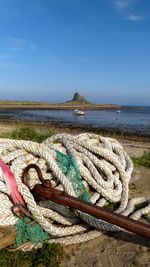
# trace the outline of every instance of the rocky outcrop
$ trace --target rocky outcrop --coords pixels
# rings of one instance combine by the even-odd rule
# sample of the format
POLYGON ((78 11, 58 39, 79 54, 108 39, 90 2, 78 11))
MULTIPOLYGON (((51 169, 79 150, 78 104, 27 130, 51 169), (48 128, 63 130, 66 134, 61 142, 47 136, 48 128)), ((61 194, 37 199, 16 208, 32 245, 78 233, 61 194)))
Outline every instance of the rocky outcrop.
POLYGON ((86 103, 90 103, 84 98, 86 97, 82 96, 79 92, 76 92, 73 97, 73 99, 69 102, 75 102, 86 103))

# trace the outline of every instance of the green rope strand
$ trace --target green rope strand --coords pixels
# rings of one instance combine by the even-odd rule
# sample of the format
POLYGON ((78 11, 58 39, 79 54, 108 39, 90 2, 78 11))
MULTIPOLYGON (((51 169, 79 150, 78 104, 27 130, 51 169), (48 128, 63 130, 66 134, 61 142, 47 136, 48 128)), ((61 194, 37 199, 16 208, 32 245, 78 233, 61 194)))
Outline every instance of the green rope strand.
POLYGON ((76 162, 72 155, 68 154, 64 154, 58 151, 55 151, 57 155, 56 159, 59 166, 63 173, 70 181, 72 186, 75 193, 78 198, 87 202, 90 202, 90 195, 88 191, 85 187, 82 181, 80 173, 76 162))
POLYGON ((29 242, 36 243, 44 241, 50 239, 50 235, 42 229, 42 228, 39 224, 34 221, 30 221, 32 220, 27 217, 23 217, 25 218, 18 218, 16 225, 17 231, 16 239, 14 245, 15 247, 19 246, 24 243, 29 242))

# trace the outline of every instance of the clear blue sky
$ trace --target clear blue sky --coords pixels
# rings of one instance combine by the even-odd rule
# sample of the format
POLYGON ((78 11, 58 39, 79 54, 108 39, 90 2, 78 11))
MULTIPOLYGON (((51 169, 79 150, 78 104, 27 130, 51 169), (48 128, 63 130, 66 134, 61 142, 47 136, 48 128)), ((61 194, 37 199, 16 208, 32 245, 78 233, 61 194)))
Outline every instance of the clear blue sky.
POLYGON ((54 102, 64 101, 72 98, 74 92, 78 91, 85 96, 88 100, 100 103, 135 104, 150 105, 150 0, 0 0, 0 99, 10 99, 44 101, 54 102))

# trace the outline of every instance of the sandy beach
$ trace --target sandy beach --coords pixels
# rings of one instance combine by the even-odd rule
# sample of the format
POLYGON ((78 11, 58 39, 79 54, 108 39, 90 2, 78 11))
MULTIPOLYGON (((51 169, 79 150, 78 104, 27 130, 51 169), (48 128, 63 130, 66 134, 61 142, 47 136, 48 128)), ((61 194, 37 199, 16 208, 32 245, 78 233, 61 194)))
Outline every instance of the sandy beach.
MULTIPOLYGON (((64 253, 63 258, 60 265, 62 267, 73 267, 77 266, 84 267, 102 267, 106 266, 115 267, 126 267, 135 266, 139 267, 141 266, 146 267, 150 267, 150 242, 148 239, 141 237, 128 233, 122 231, 122 232, 116 234, 105 233, 100 237, 82 244, 67 246, 63 248, 64 253)), ((111 133, 107 133, 107 136, 112 136, 118 140, 124 147, 130 156, 135 157, 140 157, 146 152, 150 152, 150 138, 147 138, 133 135, 131 136, 124 135, 111 133)), ((130 186, 130 196, 133 197, 141 196, 150 197, 150 169, 143 167, 135 167, 134 170, 132 180, 130 186)), ((66 126, 58 125, 37 124, 33 126, 39 131, 50 129, 55 133, 66 132, 74 134, 88 130, 81 127, 72 127, 70 128, 66 126)), ((16 126, 20 126, 23 124, 12 122, 2 122, 0 125, 0 133, 4 134, 9 132, 16 128, 16 126)), ((97 130, 91 129, 91 133, 93 130, 94 132, 97 130)), ((150 216, 149 219, 150 222, 150 216)))

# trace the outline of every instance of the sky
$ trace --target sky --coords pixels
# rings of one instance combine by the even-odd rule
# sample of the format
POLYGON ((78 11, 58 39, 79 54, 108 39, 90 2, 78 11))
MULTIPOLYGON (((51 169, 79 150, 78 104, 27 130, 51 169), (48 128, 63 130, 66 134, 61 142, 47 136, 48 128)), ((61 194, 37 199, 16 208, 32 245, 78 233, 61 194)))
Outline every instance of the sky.
POLYGON ((150 105, 150 0, 0 0, 0 100, 23 100, 57 102, 62 102, 71 99, 76 91, 80 92, 83 95, 90 101, 96 103, 112 103, 128 105, 150 105))

